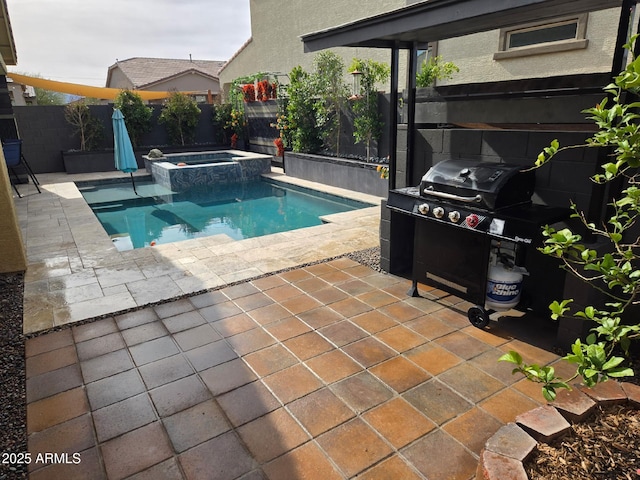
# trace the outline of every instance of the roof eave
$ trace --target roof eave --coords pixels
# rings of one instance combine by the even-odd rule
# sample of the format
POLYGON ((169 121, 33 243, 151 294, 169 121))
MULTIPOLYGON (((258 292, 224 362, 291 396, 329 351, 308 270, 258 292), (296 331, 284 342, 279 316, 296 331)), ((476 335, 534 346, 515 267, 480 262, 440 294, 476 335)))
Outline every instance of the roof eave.
POLYGON ((1 18, 0 31, 0 54, 2 58, 2 63, 3 71, 6 72, 6 65, 17 65, 17 54, 11 25, 7 7, 6 0, 0 0, 0 14, 1 18))

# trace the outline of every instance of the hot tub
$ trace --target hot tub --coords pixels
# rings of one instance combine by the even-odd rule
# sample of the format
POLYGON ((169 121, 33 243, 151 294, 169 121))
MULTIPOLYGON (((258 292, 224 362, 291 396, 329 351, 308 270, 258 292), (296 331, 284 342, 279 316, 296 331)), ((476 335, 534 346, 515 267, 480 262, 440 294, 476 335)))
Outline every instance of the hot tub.
POLYGON ((162 157, 155 159, 144 155, 145 167, 150 172, 155 183, 177 192, 186 190, 194 186, 229 184, 253 180, 259 178, 261 174, 270 172, 272 156, 251 152, 235 150, 213 151, 166 154, 162 157))

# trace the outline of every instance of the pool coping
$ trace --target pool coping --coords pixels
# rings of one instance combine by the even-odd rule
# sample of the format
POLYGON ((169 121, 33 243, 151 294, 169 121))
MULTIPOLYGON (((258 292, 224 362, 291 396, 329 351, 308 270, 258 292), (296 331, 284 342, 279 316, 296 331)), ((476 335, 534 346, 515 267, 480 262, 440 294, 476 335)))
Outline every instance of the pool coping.
POLYGON ((24 316, 24 333, 31 333, 116 312, 140 307, 210 289, 288 268, 380 245, 378 236, 381 198, 288 177, 274 169, 266 178, 372 204, 376 206, 324 216, 322 225, 243 240, 235 241, 224 235, 201 238, 127 251, 119 253, 73 182, 97 178, 115 178, 118 174, 82 176, 40 175, 43 195, 27 195, 16 202, 29 264, 25 277, 24 316))

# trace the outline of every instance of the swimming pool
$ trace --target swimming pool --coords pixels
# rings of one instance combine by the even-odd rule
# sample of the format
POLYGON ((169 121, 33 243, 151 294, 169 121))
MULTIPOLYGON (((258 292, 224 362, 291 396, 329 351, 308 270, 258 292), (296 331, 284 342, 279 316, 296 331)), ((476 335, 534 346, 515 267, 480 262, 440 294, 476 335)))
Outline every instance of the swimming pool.
POLYGON ((235 240, 255 237, 322 224, 321 216, 373 206, 369 204, 268 180, 262 180, 226 185, 193 187, 190 191, 175 193, 149 180, 136 182, 138 197, 133 194, 130 182, 91 184, 78 182, 78 188, 118 250, 122 251, 220 234, 224 234, 235 240))

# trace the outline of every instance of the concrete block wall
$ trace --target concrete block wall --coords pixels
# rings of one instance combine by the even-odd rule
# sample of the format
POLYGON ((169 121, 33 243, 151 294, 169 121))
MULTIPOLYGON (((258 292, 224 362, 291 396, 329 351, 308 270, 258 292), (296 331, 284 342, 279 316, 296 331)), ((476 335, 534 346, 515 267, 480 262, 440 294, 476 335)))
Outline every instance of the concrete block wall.
MULTIPOLYGON (((444 160, 454 158, 465 158, 485 162, 500 162, 516 164, 525 167, 533 165, 539 153, 555 139, 565 146, 583 144, 591 133, 587 132, 514 130, 492 130, 452 129, 430 128, 432 129, 418 129, 415 141, 413 160, 413 176, 407 184, 417 185, 424 174, 431 166, 444 160)), ((535 203, 565 207, 572 201, 576 203, 580 209, 587 210, 595 185, 588 178, 597 171, 597 149, 591 148, 570 149, 559 154, 548 164, 536 171, 536 189, 533 199, 535 203)), ((404 173, 404 163, 399 162, 398 173, 404 173)))
MULTIPOLYGON (((413 171, 412 178, 405 180, 406 164, 406 150, 401 149, 406 143, 406 128, 401 125, 398 133, 399 139, 397 188, 419 185, 422 175, 433 165, 449 158, 465 158, 485 162, 506 162, 531 167, 539 153, 554 139, 558 139, 561 145, 583 144, 590 132, 523 130, 485 130, 450 128, 417 128, 413 156, 413 171)), ((588 179, 597 171, 597 148, 582 148, 562 152, 553 161, 536 171, 536 187, 533 202, 560 207, 568 207, 573 200, 581 210, 588 211, 591 198, 598 186, 588 179)), ((381 210, 380 242, 381 248, 381 267, 387 272, 411 276, 413 249, 413 220, 405 215, 390 212, 383 203, 381 210)), ((553 299, 580 297, 580 290, 585 286, 572 281, 565 284, 559 272, 557 281, 544 291, 537 287, 536 294, 553 299)), ((557 343, 563 347, 585 332, 583 323, 560 323, 557 343)), ((551 259, 546 257, 536 260, 550 269, 556 268, 556 264, 550 265, 551 259)))
MULTIPOLYGON (((73 127, 64 119, 64 106, 20 106, 14 108, 15 117, 19 135, 23 140, 23 147, 24 153, 35 173, 64 172, 65 170, 61 152, 79 148, 79 140, 73 135, 73 127)), ((145 146, 147 152, 152 148, 162 148, 170 143, 165 127, 157 122, 161 109, 161 105, 151 105, 153 112, 151 122, 152 130, 141 138, 139 146, 145 146)), ((215 127, 212 122, 212 107, 207 104, 200 104, 201 114, 194 141, 195 144, 208 144, 215 143, 215 127)), ((113 110, 113 105, 93 105, 89 107, 93 115, 101 120, 104 128, 102 141, 98 148, 103 149, 113 148, 113 135, 111 117, 113 110)))

